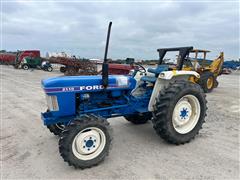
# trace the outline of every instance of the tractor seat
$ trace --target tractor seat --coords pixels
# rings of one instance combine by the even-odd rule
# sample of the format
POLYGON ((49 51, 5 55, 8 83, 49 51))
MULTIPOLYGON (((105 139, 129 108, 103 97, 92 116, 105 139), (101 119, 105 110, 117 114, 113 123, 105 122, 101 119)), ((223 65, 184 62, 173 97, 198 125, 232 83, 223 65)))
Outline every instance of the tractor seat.
POLYGON ((168 65, 160 65, 156 68, 150 68, 149 67, 148 72, 153 73, 158 76, 162 71, 164 71, 168 70, 169 66, 168 68, 168 65))
POLYGON ((155 83, 155 82, 157 78, 154 76, 143 76, 141 79, 141 81, 149 82, 154 83, 155 83))
POLYGON ((167 71, 169 67, 167 66, 169 65, 160 65, 156 68, 150 68, 149 67, 148 72, 155 74, 155 76, 144 76, 141 78, 141 82, 142 81, 148 82, 155 83, 155 81, 156 81, 159 74, 163 71, 167 71))

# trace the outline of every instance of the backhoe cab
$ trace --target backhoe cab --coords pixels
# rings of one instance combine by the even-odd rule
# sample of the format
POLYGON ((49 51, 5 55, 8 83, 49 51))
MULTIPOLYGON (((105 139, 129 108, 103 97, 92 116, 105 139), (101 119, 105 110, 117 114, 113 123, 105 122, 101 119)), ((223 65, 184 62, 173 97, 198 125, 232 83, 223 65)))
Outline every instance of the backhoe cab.
MULTIPOLYGON (((171 48, 159 49, 159 66, 154 69, 147 69, 151 75, 143 76, 138 82, 134 77, 127 75, 108 75, 108 69, 107 56, 111 27, 112 23, 110 23, 108 30, 107 40, 102 71, 102 75, 86 76, 70 76, 49 78, 42 80, 42 86, 47 98, 48 110, 42 114, 42 118, 43 122, 53 134, 60 136, 59 145, 59 150, 62 157, 69 165, 82 169, 91 167, 100 163, 108 154, 112 140, 111 132, 107 118, 114 117, 123 116, 130 122, 134 124, 143 124, 151 120, 154 128, 157 134, 169 143, 178 144, 182 144, 187 143, 194 138, 202 127, 206 113, 206 104, 205 95, 201 87, 197 84, 191 81, 192 78, 199 78, 199 74, 194 71, 184 71, 182 70, 184 60, 193 47, 171 48), (175 71, 167 65, 162 63, 163 58, 167 51, 179 51, 179 62, 175 71)), ((146 69, 140 65, 136 70, 147 74, 146 69)))

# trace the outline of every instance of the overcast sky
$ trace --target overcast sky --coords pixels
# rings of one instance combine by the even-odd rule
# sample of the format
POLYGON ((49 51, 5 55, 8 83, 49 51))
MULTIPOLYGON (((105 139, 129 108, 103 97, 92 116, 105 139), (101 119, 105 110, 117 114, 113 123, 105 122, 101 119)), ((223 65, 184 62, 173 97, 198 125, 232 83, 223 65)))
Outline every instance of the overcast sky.
POLYGON ((212 50, 211 58, 216 57, 220 51, 224 51, 226 59, 239 58, 239 2, 228 1, 222 2, 180 2, 180 3, 168 1, 159 3, 153 2, 136 2, 132 3, 124 2, 94 2, 90 3, 52 2, 23 2, 17 1, 13 2, 5 1, 2 4, 3 15, 2 17, 3 49, 10 50, 39 49, 44 57, 47 52, 59 52, 63 51, 83 57, 92 58, 103 58, 108 22, 113 21, 109 52, 109 58, 120 58, 133 57, 139 59, 157 59, 158 55, 156 51, 157 48, 180 46, 193 46, 197 48, 212 50))

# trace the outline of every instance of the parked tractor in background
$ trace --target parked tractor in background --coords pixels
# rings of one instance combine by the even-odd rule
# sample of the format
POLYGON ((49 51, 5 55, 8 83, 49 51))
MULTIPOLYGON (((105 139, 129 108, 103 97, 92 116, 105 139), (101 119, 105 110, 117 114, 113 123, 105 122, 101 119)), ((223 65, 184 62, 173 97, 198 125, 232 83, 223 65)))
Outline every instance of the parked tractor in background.
POLYGON ((52 66, 47 59, 45 59, 40 57, 36 57, 26 56, 28 57, 24 57, 22 61, 20 63, 18 67, 23 68, 21 69, 28 70, 29 68, 38 69, 42 69, 42 70, 51 72, 53 70, 52 66))
POLYGON ((134 124, 143 124, 151 120, 156 133, 169 143, 177 144, 182 144, 187 143, 195 137, 199 132, 203 125, 207 109, 205 95, 202 89, 198 84, 191 81, 192 78, 200 79, 200 75, 195 71, 186 71, 182 70, 183 64, 186 57, 193 47, 168 48, 159 49, 159 66, 156 68, 149 68, 148 71, 153 76, 146 76, 146 68, 139 66, 133 76, 125 75, 109 75, 107 57, 111 26, 110 21, 108 32, 105 51, 104 62, 102 65, 102 75, 82 76, 67 76, 50 78, 42 80, 42 86, 47 98, 48 110, 42 114, 42 118, 43 122, 53 134, 60 136, 59 145, 59 151, 63 159, 71 166, 82 169, 91 167, 100 163, 108 155, 112 140, 111 132, 107 118, 120 116, 124 116, 128 121, 134 124), (179 60, 175 71, 167 65, 160 65, 167 51, 179 51, 179 60), (137 73, 143 74, 139 82, 133 77, 137 73))

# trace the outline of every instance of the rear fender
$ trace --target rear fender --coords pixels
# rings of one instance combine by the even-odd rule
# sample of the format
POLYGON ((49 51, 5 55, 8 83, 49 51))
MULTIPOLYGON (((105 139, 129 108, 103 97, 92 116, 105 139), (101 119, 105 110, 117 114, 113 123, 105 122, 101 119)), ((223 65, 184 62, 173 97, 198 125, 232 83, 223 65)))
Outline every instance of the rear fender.
POLYGON ((149 111, 153 111, 153 106, 156 102, 156 98, 158 97, 161 90, 169 86, 169 83, 173 82, 177 80, 182 80, 189 81, 190 77, 194 77, 198 79, 200 78, 200 76, 197 72, 193 71, 179 71, 175 70, 173 71, 165 71, 159 74, 159 75, 154 86, 154 88, 149 102, 148 109, 149 111))

